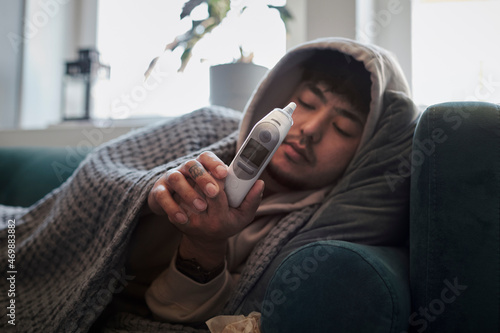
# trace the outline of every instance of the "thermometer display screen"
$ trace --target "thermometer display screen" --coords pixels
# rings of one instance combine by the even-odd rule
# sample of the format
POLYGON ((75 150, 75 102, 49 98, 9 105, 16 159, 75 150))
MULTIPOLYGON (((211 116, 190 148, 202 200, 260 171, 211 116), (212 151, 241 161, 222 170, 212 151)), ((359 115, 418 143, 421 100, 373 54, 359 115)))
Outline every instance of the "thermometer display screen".
POLYGON ((241 156, 245 157, 247 159, 258 167, 260 167, 263 162, 266 158, 270 152, 270 151, 253 138, 250 138, 244 149, 241 154, 241 156))

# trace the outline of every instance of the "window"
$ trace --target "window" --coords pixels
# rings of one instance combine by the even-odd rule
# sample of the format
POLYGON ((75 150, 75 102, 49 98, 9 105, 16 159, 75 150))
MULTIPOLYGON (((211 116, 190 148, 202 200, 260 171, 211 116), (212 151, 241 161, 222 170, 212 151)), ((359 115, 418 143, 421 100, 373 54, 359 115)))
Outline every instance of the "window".
POLYGON ((500 45, 498 41, 500 4, 499 0, 464 0, 460 1, 444 0, 414 0, 412 11, 412 23, 413 93, 415 101, 419 104, 429 105, 447 101, 484 101, 496 103, 500 103, 500 45))
MULTIPOLYGON (((185 0, 107 0, 99 1, 98 30, 98 49, 101 54, 102 60, 111 66, 111 78, 107 87, 102 87, 99 95, 95 97, 98 105, 96 117, 107 118, 118 118, 160 116, 176 116, 209 104, 209 65, 233 61, 239 56, 239 44, 242 43, 243 49, 254 50, 254 62, 269 68, 273 66, 286 51, 286 32, 278 12, 274 10, 265 10, 257 14, 244 11, 241 16, 230 12, 222 24, 198 43, 193 50, 193 56, 183 73, 178 73, 181 50, 163 53, 164 47, 190 27, 190 21, 178 19, 185 0), (155 72, 146 82, 143 75, 152 59, 163 54, 155 72)), ((245 1, 232 1, 232 8, 244 5, 245 1)), ((264 7, 270 1, 261 1, 264 7)))

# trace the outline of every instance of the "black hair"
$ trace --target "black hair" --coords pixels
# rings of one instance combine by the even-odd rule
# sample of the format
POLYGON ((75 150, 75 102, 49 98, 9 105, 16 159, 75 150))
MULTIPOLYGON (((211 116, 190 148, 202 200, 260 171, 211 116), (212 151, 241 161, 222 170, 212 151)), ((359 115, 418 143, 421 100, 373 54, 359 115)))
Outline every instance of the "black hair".
POLYGON ((344 97, 356 108, 361 112, 368 114, 371 98, 371 83, 370 74, 366 69, 363 63, 346 54, 337 51, 327 50, 323 50, 317 52, 306 60, 303 64, 303 69, 302 82, 309 81, 316 83, 324 83, 334 92, 344 97))

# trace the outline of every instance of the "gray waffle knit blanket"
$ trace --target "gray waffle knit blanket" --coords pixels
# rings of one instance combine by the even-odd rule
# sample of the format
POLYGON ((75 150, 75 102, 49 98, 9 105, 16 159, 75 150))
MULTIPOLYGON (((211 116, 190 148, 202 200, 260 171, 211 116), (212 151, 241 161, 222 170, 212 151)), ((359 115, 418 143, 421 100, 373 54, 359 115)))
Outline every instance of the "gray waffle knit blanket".
MULTIPOLYGON (((4 271, 9 265, 8 247, 9 225, 15 224, 15 275, 15 297, 9 297, 7 291, 11 282, 3 277, 0 283, 1 327, 13 327, 8 321, 5 311, 11 299, 15 299, 15 329, 19 332, 86 332, 111 299, 114 293, 119 292, 130 277, 124 270, 124 260, 126 247, 148 193, 159 175, 206 150, 212 150, 224 161, 229 161, 234 154, 237 128, 242 114, 223 109, 201 109, 179 119, 139 130, 99 148, 88 157, 65 183, 30 208, 0 206, 0 266, 4 271)), ((142 325, 148 330, 153 321, 143 320, 138 327, 142 325)), ((123 321, 130 321, 129 317, 123 315, 123 321)))

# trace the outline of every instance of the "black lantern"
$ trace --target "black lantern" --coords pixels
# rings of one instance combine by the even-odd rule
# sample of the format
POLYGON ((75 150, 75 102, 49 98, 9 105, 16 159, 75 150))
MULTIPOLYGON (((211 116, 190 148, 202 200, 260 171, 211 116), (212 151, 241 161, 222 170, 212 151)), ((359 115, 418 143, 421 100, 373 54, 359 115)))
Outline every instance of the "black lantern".
POLYGON ((66 67, 64 84, 63 120, 88 120, 92 117, 93 111, 93 90, 98 80, 108 80, 110 76, 110 66, 100 63, 99 52, 93 49, 81 49, 79 52, 79 60, 71 62, 66 62, 66 67))

